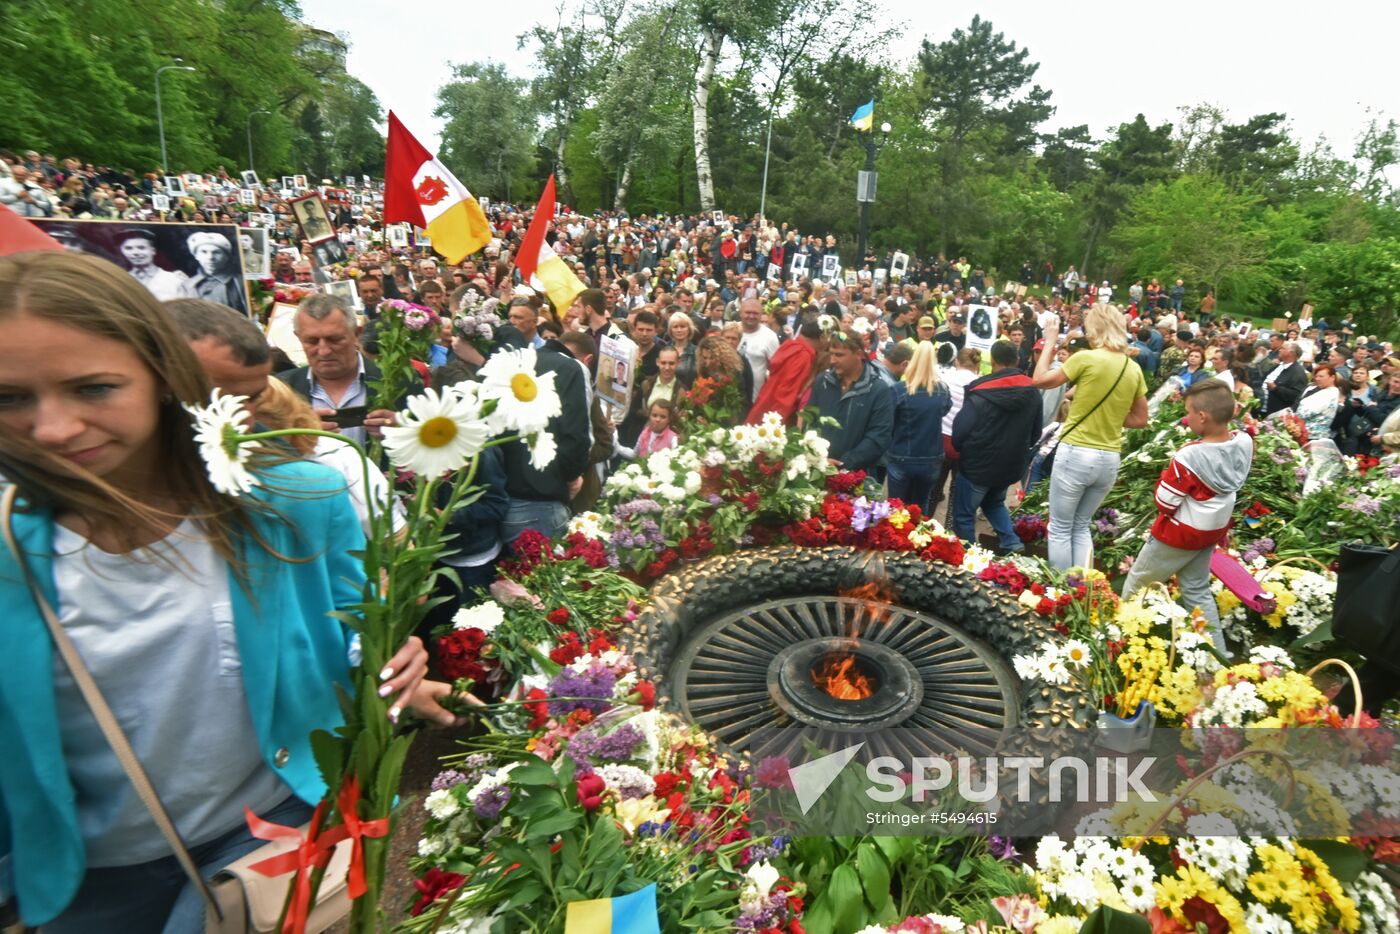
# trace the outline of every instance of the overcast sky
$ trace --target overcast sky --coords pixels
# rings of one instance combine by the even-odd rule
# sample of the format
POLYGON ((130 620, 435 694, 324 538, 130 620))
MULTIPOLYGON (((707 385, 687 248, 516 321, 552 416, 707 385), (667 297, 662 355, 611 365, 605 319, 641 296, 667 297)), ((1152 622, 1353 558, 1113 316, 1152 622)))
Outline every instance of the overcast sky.
MULTIPOLYGON (((974 9, 1041 64, 1035 80, 1052 91, 1057 110, 1048 128, 1087 123, 1096 138, 1142 111, 1153 124, 1177 118, 1177 107, 1205 101, 1221 107, 1234 122, 1275 109, 1288 114, 1296 137, 1307 143, 1324 133, 1340 156, 1351 157, 1354 140, 1368 122, 1368 108, 1400 119, 1400 58, 1393 49, 1400 32, 1400 4, 1390 0, 1278 0, 1178 0, 1156 3, 1094 0, 1068 5, 1035 0, 985 0, 974 5, 885 0, 882 7, 906 30, 890 51, 897 60, 912 60, 924 36, 939 40, 970 21, 974 9)), ((555 22, 558 0, 422 0, 400 5, 362 0, 300 0, 306 22, 349 37, 348 71, 371 86, 385 110, 393 109, 430 150, 438 144, 440 122, 432 116, 437 88, 450 78, 452 64, 494 58, 524 78, 531 70, 525 53, 516 50, 516 36, 536 22, 555 22)))

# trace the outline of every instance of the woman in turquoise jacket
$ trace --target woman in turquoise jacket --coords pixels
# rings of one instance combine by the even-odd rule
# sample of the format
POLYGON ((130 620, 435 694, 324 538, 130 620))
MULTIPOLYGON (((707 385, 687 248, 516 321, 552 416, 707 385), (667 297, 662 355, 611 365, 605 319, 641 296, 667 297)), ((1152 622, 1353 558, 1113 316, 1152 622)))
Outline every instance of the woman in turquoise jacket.
MULTIPOLYGON (((359 601, 362 567, 349 553, 364 543, 358 520, 335 473, 312 463, 286 460, 261 464, 254 494, 234 499, 215 490, 198 454, 185 404, 204 401, 206 376, 165 309, 132 277, 94 257, 45 251, 0 259, 0 482, 17 482, 23 509, 13 524, 27 563, 84 660, 203 872, 208 875, 258 846, 241 817, 244 806, 277 824, 301 824, 325 791, 309 746, 310 732, 340 724, 336 685, 347 686, 353 640, 331 613, 359 601)), ((47 932, 196 932, 202 930, 202 905, 107 746, 54 647, 13 553, 0 550, 0 659, 0 898, 15 898, 23 921, 47 932)), ((396 654, 381 677, 384 693, 433 714, 444 686, 423 682, 427 655, 415 637, 396 654)))

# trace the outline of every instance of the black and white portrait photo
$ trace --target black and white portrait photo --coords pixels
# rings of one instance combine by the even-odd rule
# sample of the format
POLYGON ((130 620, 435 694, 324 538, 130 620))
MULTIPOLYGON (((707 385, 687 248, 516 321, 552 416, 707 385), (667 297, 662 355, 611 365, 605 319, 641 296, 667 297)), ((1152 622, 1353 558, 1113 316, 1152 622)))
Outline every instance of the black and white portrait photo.
POLYGON ((313 243, 333 238, 335 233, 326 212, 325 206, 318 195, 311 195, 291 201, 291 206, 298 222, 302 228, 306 240, 313 243))
POLYGON ((160 300, 179 298, 206 298, 248 314, 239 228, 233 225, 188 224, 149 222, 118 223, 61 219, 37 219, 33 220, 66 247, 107 258, 126 270, 160 300))
POLYGON ((239 228, 238 233, 245 278, 251 279, 271 276, 269 249, 268 230, 258 227, 239 228))
POLYGON ((184 181, 180 176, 165 176, 164 179, 165 188, 168 195, 172 197, 182 197, 187 194, 184 181))
POLYGON ((313 260, 317 267, 323 268, 342 263, 348 262, 348 253, 344 245, 336 237, 312 245, 313 260))
POLYGON ((254 189, 260 187, 260 183, 255 170, 244 170, 240 173, 242 180, 243 186, 249 189, 254 189))

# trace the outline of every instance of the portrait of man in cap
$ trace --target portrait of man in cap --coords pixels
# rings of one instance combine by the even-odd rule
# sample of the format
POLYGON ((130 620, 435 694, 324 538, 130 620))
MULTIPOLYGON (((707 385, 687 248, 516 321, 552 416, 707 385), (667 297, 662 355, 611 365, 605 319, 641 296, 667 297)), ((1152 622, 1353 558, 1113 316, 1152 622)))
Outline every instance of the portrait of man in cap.
POLYGON ((188 236, 186 242, 187 248, 199 266, 199 273, 190 283, 197 297, 221 303, 243 313, 247 312, 246 295, 235 252, 234 246, 226 236, 212 231, 200 231, 188 236))
POLYGON ((192 286, 190 279, 182 272, 166 270, 156 264, 158 249, 155 235, 149 230, 141 228, 128 228, 117 237, 120 251, 131 275, 144 285, 158 300, 198 297, 192 286))

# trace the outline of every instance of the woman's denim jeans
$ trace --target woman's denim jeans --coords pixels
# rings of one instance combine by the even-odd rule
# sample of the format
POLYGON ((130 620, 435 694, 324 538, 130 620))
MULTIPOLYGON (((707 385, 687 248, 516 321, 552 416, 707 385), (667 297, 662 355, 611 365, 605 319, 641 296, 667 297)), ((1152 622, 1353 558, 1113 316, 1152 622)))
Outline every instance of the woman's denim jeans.
POLYGON ((1120 462, 1120 453, 1060 442, 1051 477, 1049 503, 1048 556, 1050 564, 1060 570, 1087 566, 1091 556, 1091 538, 1090 525, 1093 517, 1115 482, 1120 462))

